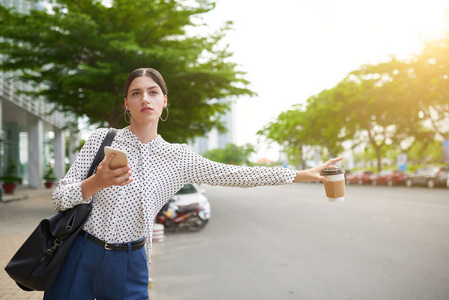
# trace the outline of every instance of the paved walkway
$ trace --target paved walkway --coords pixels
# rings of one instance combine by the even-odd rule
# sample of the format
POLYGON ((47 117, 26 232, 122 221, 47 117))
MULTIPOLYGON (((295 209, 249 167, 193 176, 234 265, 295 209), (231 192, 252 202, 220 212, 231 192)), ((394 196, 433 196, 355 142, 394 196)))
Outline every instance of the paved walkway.
POLYGON ((2 245, 2 251, 0 251, 0 263, 1 267, 0 276, 0 299, 16 300, 29 299, 43 299, 43 292, 28 292, 22 291, 8 275, 3 269, 18 249, 42 219, 54 213, 51 201, 51 194, 54 189, 25 189, 17 188, 14 195, 7 195, 3 194, 2 201, 0 203, 0 245, 2 245))
POLYGON ((8 275, 4 269, 11 258, 43 218, 50 216, 54 211, 51 201, 51 194, 54 189, 33 189, 17 188, 14 195, 3 195, 3 201, 0 201, 0 245, 2 245, 2 251, 0 251, 0 263, 1 267, 0 276, 0 300, 43 299, 43 292, 28 292, 22 291, 8 275))

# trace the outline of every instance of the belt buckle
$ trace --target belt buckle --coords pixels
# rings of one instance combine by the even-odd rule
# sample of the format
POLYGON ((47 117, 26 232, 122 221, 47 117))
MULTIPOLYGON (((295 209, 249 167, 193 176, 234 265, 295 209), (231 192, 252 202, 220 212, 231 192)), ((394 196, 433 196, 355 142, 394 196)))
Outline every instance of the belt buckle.
POLYGON ((104 247, 105 250, 109 250, 110 251, 114 249, 112 248, 110 248, 109 244, 113 244, 111 243, 105 242, 104 247))

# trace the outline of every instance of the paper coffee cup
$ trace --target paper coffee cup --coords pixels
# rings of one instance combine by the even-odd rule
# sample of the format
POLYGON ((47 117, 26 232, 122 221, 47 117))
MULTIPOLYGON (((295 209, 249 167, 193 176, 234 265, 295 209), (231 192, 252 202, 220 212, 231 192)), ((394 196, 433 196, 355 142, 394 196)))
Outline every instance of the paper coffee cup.
POLYGON ((340 168, 336 168, 332 169, 327 169, 323 170, 323 176, 327 177, 330 181, 324 184, 326 195, 329 201, 333 202, 338 201, 344 201, 345 191, 345 183, 344 170, 340 168))

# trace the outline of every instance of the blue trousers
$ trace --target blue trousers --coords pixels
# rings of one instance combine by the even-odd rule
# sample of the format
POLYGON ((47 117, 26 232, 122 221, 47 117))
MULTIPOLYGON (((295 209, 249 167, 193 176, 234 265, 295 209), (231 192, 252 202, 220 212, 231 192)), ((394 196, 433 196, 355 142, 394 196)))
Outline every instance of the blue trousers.
POLYGON ((77 238, 69 254, 59 275, 50 290, 44 293, 44 300, 148 300, 148 273, 146 252, 144 247, 140 249, 131 251, 110 251, 87 239, 87 235, 77 238))

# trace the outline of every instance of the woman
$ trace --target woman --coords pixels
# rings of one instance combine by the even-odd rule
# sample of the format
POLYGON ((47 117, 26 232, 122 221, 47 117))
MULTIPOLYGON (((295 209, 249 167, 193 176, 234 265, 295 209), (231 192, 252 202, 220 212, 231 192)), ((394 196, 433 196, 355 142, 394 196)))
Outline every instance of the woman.
POLYGON ((171 196, 187 183, 201 183, 213 185, 246 187, 287 184, 304 181, 329 181, 321 175, 321 171, 342 158, 333 159, 315 168, 301 171, 295 171, 279 168, 253 167, 240 167, 213 162, 192 152, 184 145, 167 143, 158 133, 158 123, 165 108, 164 115, 168 116, 167 101, 167 89, 163 78, 158 71, 148 68, 141 68, 130 73, 126 81, 124 90, 125 118, 130 118, 130 126, 117 131, 112 147, 128 153, 128 166, 117 169, 109 168, 114 154, 109 155, 100 163, 95 174, 84 180, 96 153, 107 132, 106 128, 95 130, 81 150, 79 156, 53 194, 53 202, 56 210, 64 210, 84 202, 93 201, 93 208, 89 219, 85 225, 83 234, 76 241, 63 268, 51 290, 45 293, 44 299, 74 299, 78 300, 91 299, 148 299, 148 277, 147 258, 143 244, 147 241, 149 257, 151 253, 151 241, 153 221, 158 212, 171 196))

